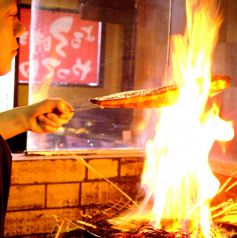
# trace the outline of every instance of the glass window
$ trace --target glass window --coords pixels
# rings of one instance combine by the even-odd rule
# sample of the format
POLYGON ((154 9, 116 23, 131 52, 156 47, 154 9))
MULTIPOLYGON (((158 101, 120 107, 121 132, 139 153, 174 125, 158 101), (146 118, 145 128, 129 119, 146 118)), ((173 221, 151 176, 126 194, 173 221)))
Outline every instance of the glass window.
MULTIPOLYGON (((70 102, 74 107, 87 108, 90 103, 88 99, 124 91, 161 86, 163 76, 167 62, 170 3, 165 1, 149 2, 142 2, 138 6, 135 0, 119 1, 61 1, 36 1, 32 0, 31 10, 21 7, 22 19, 26 24, 26 32, 21 41, 21 51, 29 52, 30 58, 28 59, 20 53, 20 65, 19 80, 23 82, 29 81, 29 104, 48 97, 60 97, 70 102)), ((144 148, 145 137, 149 136, 148 124, 150 125, 154 117, 153 110, 124 109, 94 108, 93 109, 76 112, 70 123, 64 126, 56 134, 42 134, 28 133, 27 140, 27 151, 74 151, 91 151, 101 149, 137 149, 144 148)))

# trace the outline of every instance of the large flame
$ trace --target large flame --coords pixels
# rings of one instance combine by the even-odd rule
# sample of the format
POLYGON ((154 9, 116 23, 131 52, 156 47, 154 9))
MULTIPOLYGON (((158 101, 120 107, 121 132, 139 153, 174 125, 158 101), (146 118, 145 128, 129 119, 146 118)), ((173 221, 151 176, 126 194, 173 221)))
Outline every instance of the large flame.
POLYGON ((165 226, 170 229, 178 229, 201 232, 205 237, 209 237, 211 219, 209 209, 209 201, 215 194, 219 187, 218 181, 212 173, 209 167, 208 160, 208 155, 215 140, 220 140, 227 141, 233 138, 234 133, 231 124, 219 118, 218 114, 219 110, 215 105, 209 110, 206 109, 207 100, 209 95, 211 72, 211 63, 213 51, 218 37, 218 32, 222 21, 219 13, 219 9, 216 5, 214 0, 197 1, 191 0, 186 0, 187 26, 184 36, 175 36, 173 40, 172 59, 173 79, 179 87, 180 94, 177 104, 162 110, 159 122, 156 127, 156 134, 153 140, 148 141, 146 149, 146 153, 147 157, 142 178, 142 183, 146 190, 146 196, 141 207, 147 212, 147 207, 152 201, 153 205, 151 210, 145 216, 149 215, 149 219, 156 227, 165 226), (167 227, 168 224, 172 226, 167 227))
POLYGON ((171 231, 176 230, 180 230, 194 234, 195 237, 210 237, 211 224, 212 224, 209 208, 210 199, 216 194, 220 184, 213 174, 209 166, 208 160, 208 156, 213 144, 216 140, 223 141, 227 141, 233 138, 234 134, 232 126, 230 123, 223 120, 218 116, 219 110, 217 105, 207 106, 207 102, 209 97, 211 74, 211 62, 214 48, 218 38, 218 33, 222 20, 220 16, 219 8, 214 0, 186 0, 187 24, 186 30, 184 35, 175 36, 173 40, 172 57, 172 74, 171 81, 177 83, 179 90, 179 98, 176 104, 160 110, 160 118, 155 130, 156 130, 155 137, 147 143, 146 150, 146 160, 142 177, 142 184, 146 192, 145 198, 140 207, 133 215, 129 214, 131 219, 143 219, 148 220, 157 228, 161 227, 171 231))

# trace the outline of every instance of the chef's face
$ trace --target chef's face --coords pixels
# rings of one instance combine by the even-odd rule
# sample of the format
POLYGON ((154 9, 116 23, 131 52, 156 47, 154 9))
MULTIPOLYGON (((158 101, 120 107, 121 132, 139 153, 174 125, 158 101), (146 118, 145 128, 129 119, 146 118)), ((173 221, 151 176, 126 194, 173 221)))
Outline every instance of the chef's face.
POLYGON ((23 26, 20 22, 17 16, 17 4, 16 0, 0 0, 0 75, 3 75, 10 71, 11 67, 11 62, 14 56, 16 56, 18 47, 19 47, 17 40, 17 38, 21 36, 22 35, 24 31, 24 27, 23 26))

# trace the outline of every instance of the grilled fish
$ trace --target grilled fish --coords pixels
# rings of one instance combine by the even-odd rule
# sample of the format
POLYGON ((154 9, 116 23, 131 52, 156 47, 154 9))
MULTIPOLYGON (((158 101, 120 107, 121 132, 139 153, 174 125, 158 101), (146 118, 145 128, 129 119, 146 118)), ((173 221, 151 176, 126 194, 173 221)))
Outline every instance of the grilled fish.
MULTIPOLYGON (((134 108, 138 109, 155 108, 159 108, 169 106, 174 104, 177 102, 179 95, 179 88, 175 85, 169 85, 171 86, 160 87, 162 88, 145 89, 128 91, 112 94, 105 96, 93 98, 89 99, 91 103, 99 105, 102 108, 134 108)), ((225 75, 217 75, 212 77, 211 81, 210 88, 209 96, 211 97, 219 93, 230 86, 230 77, 225 75)))

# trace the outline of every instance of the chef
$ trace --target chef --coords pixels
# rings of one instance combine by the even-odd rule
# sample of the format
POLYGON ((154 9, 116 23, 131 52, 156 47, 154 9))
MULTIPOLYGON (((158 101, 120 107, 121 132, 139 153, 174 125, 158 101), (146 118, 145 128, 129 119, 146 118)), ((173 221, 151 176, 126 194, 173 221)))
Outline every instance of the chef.
MULTIPOLYGON (((11 176, 11 162, 12 158, 9 149, 5 140, 23 132, 28 131, 39 133, 53 133, 60 127, 71 119, 73 115, 73 110, 72 106, 63 100, 58 98, 52 98, 27 106, 17 107, 11 110, 0 113, 0 238, 4 237, 4 226, 11 176)), ((4 75, 10 71, 12 59, 16 56, 17 52, 19 46, 17 40, 24 32, 24 28, 17 16, 17 0, 0 0, 0 75, 4 75)))

